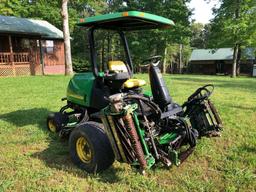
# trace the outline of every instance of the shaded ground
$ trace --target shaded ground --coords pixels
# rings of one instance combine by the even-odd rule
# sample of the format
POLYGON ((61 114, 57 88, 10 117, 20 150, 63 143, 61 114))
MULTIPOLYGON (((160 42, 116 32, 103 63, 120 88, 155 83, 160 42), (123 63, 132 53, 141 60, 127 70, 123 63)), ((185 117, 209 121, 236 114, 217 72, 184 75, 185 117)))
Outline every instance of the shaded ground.
MULTIPOLYGON (((47 114, 51 111, 57 111, 63 104, 60 100, 65 94, 69 77, 58 76, 5 78, 0 79, 1 100, 0 115, 0 191, 129 191, 255 191, 256 187, 256 79, 248 78, 231 79, 227 77, 180 75, 165 75, 164 77, 175 101, 182 103, 197 87, 212 82, 216 87, 212 99, 219 110, 225 124, 225 128, 221 138, 207 139, 202 139, 194 152, 184 164, 177 168, 173 167, 169 170, 159 167, 149 171, 145 178, 135 172, 127 165, 116 162, 110 169, 100 175, 89 175, 78 169, 71 163, 68 153, 68 146, 67 141, 60 140, 57 136, 47 132, 45 124, 47 114)), ((136 76, 148 80, 147 74, 136 76)), ((144 88, 149 90, 149 85, 144 88)))

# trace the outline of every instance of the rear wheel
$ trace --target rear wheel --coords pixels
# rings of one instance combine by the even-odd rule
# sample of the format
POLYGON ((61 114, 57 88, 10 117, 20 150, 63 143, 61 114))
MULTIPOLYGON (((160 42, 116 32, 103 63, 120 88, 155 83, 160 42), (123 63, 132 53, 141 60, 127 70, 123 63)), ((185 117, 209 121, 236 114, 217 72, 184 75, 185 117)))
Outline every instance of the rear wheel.
POLYGON ((94 173, 102 171, 106 169, 112 165, 114 161, 114 155, 112 150, 111 145, 106 134, 102 128, 102 124, 94 122, 86 122, 78 125, 72 132, 69 139, 69 149, 72 161, 80 168, 90 173, 94 173))

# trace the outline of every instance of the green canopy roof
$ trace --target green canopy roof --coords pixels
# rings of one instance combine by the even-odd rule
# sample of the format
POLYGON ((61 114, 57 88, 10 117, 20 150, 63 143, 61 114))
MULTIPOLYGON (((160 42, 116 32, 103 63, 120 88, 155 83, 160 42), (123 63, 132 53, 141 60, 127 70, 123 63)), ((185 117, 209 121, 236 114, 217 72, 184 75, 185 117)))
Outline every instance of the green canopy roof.
POLYGON ((136 11, 128 11, 126 12, 121 12, 102 15, 95 16, 86 18, 84 19, 80 19, 79 23, 76 25, 87 27, 93 27, 93 26, 106 29, 119 29, 124 31, 131 30, 153 29, 160 28, 167 28, 175 24, 172 20, 159 16, 152 14, 136 11))
POLYGON ((44 39, 63 39, 63 32, 48 22, 43 20, 38 20, 22 18, 10 16, 4 16, 0 15, 0 34, 15 34, 39 36, 44 39))

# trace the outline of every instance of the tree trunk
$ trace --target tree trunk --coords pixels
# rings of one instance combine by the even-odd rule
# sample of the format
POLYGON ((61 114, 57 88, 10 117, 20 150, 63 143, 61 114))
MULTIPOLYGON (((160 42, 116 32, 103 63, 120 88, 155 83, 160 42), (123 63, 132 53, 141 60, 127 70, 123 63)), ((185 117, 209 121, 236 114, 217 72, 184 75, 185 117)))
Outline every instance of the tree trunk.
POLYGON ((238 55, 238 51, 239 47, 237 43, 234 48, 233 57, 232 73, 231 77, 236 77, 237 67, 238 55))
POLYGON ((179 46, 179 74, 183 73, 182 72, 182 65, 183 67, 182 58, 182 51, 183 47, 181 43, 179 46))
POLYGON ((168 49, 167 51, 167 46, 165 46, 164 54, 163 67, 163 73, 165 74, 166 73, 166 69, 167 57, 167 53, 168 49))
POLYGON ((237 76, 240 76, 240 71, 241 57, 241 48, 239 44, 238 46, 238 50, 237 63, 237 67, 236 72, 237 76))
POLYGON ((71 54, 70 36, 69 28, 69 24, 68 7, 68 0, 62 0, 62 10, 61 15, 62 13, 63 27, 64 42, 65 56, 65 75, 72 75, 73 73, 72 63, 71 54))
POLYGON ((105 39, 103 39, 102 42, 102 48, 101 52, 102 50, 101 54, 102 60, 101 58, 102 64, 101 62, 102 67, 102 71, 106 71, 105 60, 105 39))
POLYGON ((173 74, 174 73, 173 70, 173 59, 171 55, 170 64, 170 73, 173 74))
MULTIPOLYGON (((234 48, 233 57, 232 73, 231 77, 234 77, 232 78, 236 77, 237 73, 238 59, 239 61, 238 57, 239 51, 240 46, 239 45, 237 42, 237 36, 235 36, 235 41, 236 43, 234 48)), ((236 0, 235 18, 237 21, 240 17, 240 0, 236 0)))

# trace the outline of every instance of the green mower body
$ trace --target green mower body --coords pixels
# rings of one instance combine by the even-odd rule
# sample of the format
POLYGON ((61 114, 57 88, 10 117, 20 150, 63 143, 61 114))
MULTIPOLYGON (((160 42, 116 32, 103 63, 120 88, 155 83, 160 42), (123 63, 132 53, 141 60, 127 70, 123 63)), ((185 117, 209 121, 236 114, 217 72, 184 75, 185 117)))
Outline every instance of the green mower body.
POLYGON ((72 103, 75 103, 82 106, 87 107, 91 107, 91 102, 92 98, 93 86, 95 79, 95 78, 92 72, 86 72, 88 73, 83 73, 75 74, 68 84, 67 93, 67 100, 72 103))

